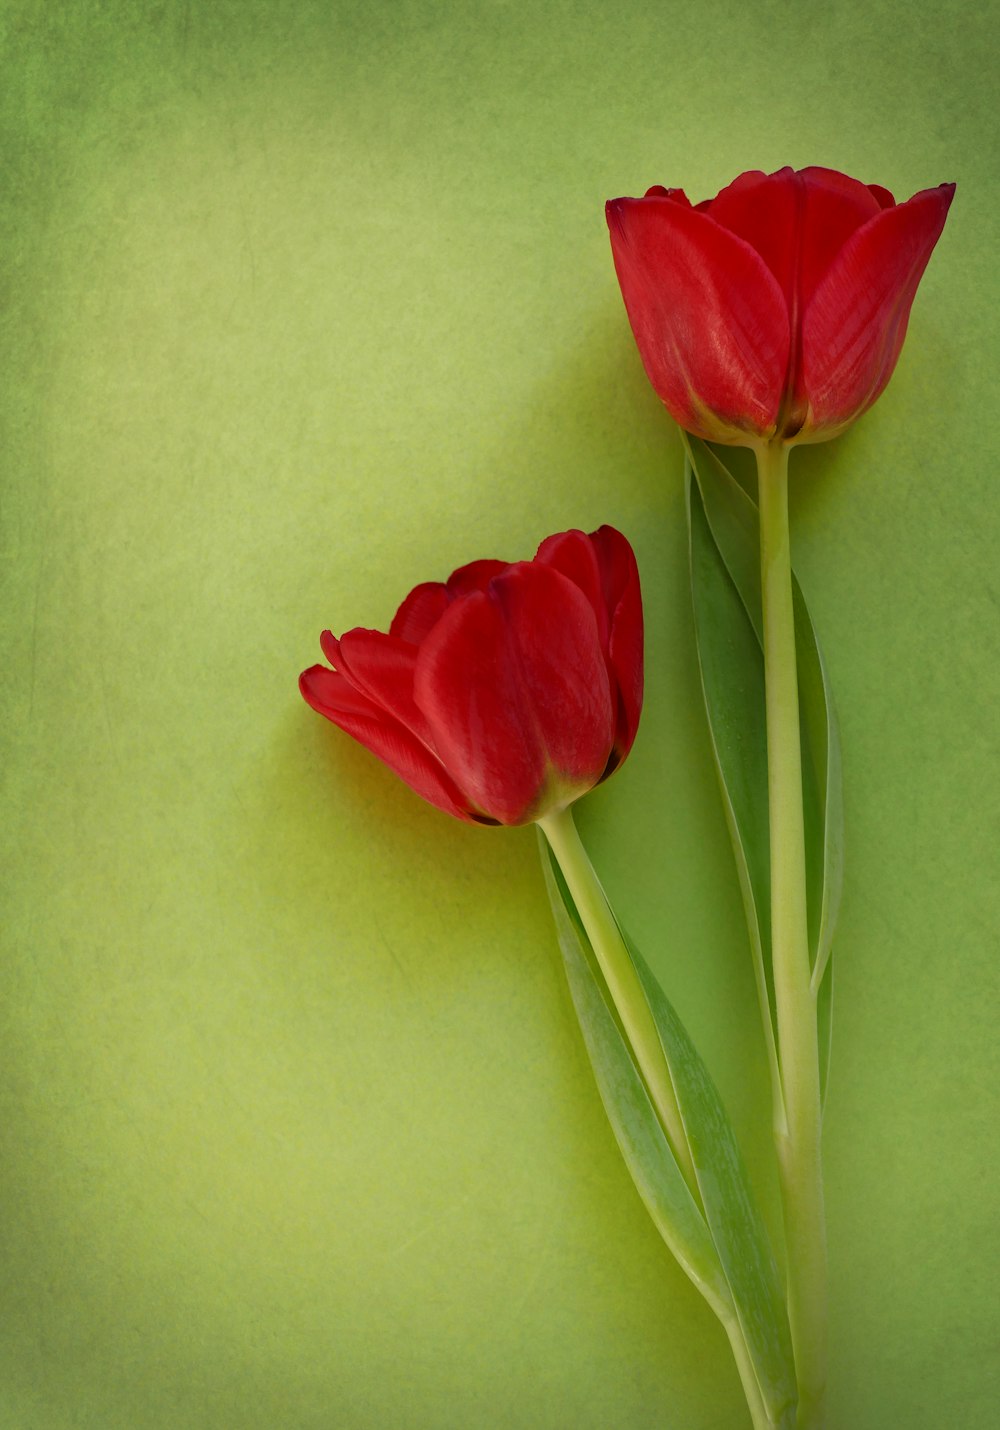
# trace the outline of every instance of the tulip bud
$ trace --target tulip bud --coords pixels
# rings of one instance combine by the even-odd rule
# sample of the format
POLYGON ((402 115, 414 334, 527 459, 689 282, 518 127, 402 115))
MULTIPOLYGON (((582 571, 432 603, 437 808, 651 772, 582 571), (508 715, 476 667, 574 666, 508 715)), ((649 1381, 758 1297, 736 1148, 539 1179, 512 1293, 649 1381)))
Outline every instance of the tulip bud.
POLYGON ((944 225, 954 191, 953 183, 925 190, 898 206, 887 190, 821 167, 771 173, 745 172, 714 198, 692 206, 681 189, 651 188, 643 199, 619 198, 606 205, 613 255, 629 318, 649 380, 677 423, 697 436, 722 443, 755 446, 762 441, 815 442, 834 437, 872 405, 887 384, 899 357, 916 288, 944 225))

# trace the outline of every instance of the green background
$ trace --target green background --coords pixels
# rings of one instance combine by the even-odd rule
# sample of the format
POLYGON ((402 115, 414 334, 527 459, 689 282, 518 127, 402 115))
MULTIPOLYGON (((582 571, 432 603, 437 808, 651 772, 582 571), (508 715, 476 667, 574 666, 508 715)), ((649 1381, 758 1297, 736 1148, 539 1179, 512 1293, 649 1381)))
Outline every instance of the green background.
POLYGON ((985 4, 644 3, 100 3, 4 5, 3 770, 6 865, 0 1073, 0 1425, 16 1430, 443 1429, 472 1426, 725 1430, 748 1423, 723 1334, 661 1244, 631 1186, 598 1102, 558 963, 532 832, 469 829, 433 810, 299 700, 295 685, 325 626, 384 625, 409 587, 479 555, 523 558, 551 531, 616 523, 637 548, 647 607, 648 702, 633 757, 580 811, 581 828, 612 895, 709 1061, 736 1120, 773 1225, 765 1076, 739 897, 704 727, 687 595, 680 442, 641 373, 611 266, 603 200, 663 181, 707 197, 743 168, 826 163, 908 194, 955 179, 957 200, 921 288, 898 372, 880 404, 841 440, 794 456, 794 554, 833 676, 845 748, 848 870, 838 946, 834 1060, 826 1133, 832 1296, 832 1430, 977 1430, 997 1423, 995 1143, 998 546, 996 6, 985 4))

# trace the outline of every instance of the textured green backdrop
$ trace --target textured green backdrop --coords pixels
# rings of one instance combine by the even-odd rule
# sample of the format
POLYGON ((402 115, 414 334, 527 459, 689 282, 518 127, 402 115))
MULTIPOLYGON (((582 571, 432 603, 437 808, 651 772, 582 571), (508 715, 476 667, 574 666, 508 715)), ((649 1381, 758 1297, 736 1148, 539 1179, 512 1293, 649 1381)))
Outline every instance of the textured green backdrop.
POLYGON ((407 588, 476 556, 524 557, 551 531, 612 521, 634 539, 646 590, 649 676, 645 720, 630 764, 587 803, 580 822, 608 886, 717 1074, 769 1210, 765 1077, 739 899, 704 732, 686 586, 680 443, 641 372, 612 272, 602 202, 661 181, 707 197, 743 168, 826 163, 908 194, 953 179, 958 197, 919 294, 898 374, 876 409, 839 442, 795 457, 795 556, 835 681, 845 745, 848 857, 826 1145, 832 1272, 833 1430, 985 1430, 996 1423, 998 1302, 994 1276, 997 760, 997 249, 996 6, 947 3, 466 3, 43 2, 3 4, 3 774, 7 863, 0 1019, 0 1426, 14 1430, 535 1430, 740 1430, 746 1417, 723 1335, 655 1236, 606 1127, 562 984, 531 831, 471 830, 430 809, 300 701, 294 685, 324 625, 384 624, 407 588))

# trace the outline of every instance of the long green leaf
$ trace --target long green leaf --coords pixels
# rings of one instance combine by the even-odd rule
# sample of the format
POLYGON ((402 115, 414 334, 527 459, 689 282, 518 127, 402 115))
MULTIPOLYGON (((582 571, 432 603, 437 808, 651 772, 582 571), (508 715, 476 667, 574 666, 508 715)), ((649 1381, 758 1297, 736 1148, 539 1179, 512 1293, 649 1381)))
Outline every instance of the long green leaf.
POLYGON ((571 896, 544 840, 540 834, 542 863, 569 986, 602 1101, 621 1151, 638 1190, 657 1227, 680 1265, 719 1315, 733 1308, 727 1282, 709 1228, 687 1185, 662 1128, 613 1011, 613 1006, 571 896))
POLYGON ((803 742, 810 756, 818 794, 819 827, 814 838, 822 850, 819 888, 814 890, 811 932, 813 952, 813 983, 817 987, 823 979, 829 962, 842 891, 843 867, 843 826, 842 771, 839 733, 828 675, 804 599, 796 581, 794 588, 796 643, 803 742))
POLYGON ((832 1029, 833 972, 832 943, 841 900, 843 871, 843 827, 842 772, 839 733, 828 676, 804 599, 796 581, 793 589, 802 736, 807 859, 807 892, 812 964, 812 983, 817 995, 821 1092, 824 1100, 828 1084, 832 1029))
MULTIPOLYGON (((776 1039, 770 962, 767 768, 757 507, 713 451, 695 438, 687 444, 690 471, 688 499, 692 586, 697 640, 707 714, 742 889, 764 1019, 768 1054, 776 1075, 776 1039)), ((826 1091, 833 988, 830 955, 842 884, 843 836, 840 746, 828 677, 801 589, 793 577, 803 756, 803 796, 806 839, 807 893, 814 988, 818 990, 822 1087, 826 1091)))
POLYGON ((777 1425, 796 1404, 796 1383, 787 1314, 767 1233, 753 1194, 736 1138, 720 1097, 696 1049, 654 975, 639 952, 626 936, 660 1035, 685 1128, 706 1215, 730 1286, 743 1335, 753 1362, 764 1401, 777 1425))
MULTIPOLYGON (((689 478, 687 490, 691 576, 696 642, 710 736, 743 899, 773 1088, 778 1096, 780 1083, 770 946, 770 870, 766 733, 763 656, 746 603, 753 597, 752 582, 745 579, 742 589, 733 581, 710 525, 698 482, 689 478)), ((745 549, 737 530, 734 548, 737 555, 745 549)), ((730 507, 723 507, 722 516, 732 515, 730 507)), ((759 613, 759 577, 756 604, 759 613)), ((783 1118, 783 1106, 774 1109, 783 1118)))
POLYGON ((572 994, 605 1107, 632 1175, 671 1250, 694 1243, 702 1267, 709 1265, 704 1239, 711 1245, 712 1295, 700 1287, 723 1321, 734 1311, 763 1404, 773 1426, 791 1424, 796 1398, 794 1367, 787 1316, 771 1249, 730 1121, 711 1077, 663 990, 636 947, 622 934, 644 989, 668 1067, 691 1155, 704 1214, 692 1199, 658 1121, 628 1047, 613 1016, 607 990, 567 886, 543 842, 543 864, 572 994), (665 1195, 650 1196, 650 1188, 662 1179, 665 1195), (637 1110, 643 1123, 642 1139, 635 1137, 637 1110))

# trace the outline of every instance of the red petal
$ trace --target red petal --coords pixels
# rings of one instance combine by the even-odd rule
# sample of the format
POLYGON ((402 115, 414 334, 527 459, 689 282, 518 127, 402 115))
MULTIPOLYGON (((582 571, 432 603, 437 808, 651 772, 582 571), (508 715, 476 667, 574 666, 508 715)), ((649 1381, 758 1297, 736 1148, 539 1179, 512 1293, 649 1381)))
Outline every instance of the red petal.
POLYGON ((682 204, 687 207, 691 207, 690 202, 682 188, 668 188, 661 185, 653 185, 646 192, 645 197, 658 197, 667 198, 682 204))
POLYGON ((816 428, 843 426, 872 404, 888 382, 898 357, 918 283, 943 228, 955 187, 948 184, 920 192, 901 206, 883 209, 851 237, 820 285, 804 315, 802 327, 802 385, 810 406, 809 426, 816 428))
POLYGON ((785 302, 776 280, 753 247, 703 213, 668 199, 654 197, 640 200, 620 199, 608 203, 607 213, 615 264, 633 331, 650 381, 676 420, 690 431, 715 440, 741 441, 747 433, 769 434, 775 426, 785 378, 789 347, 789 323, 785 302))
POLYGON ((418 794, 435 806, 463 820, 473 820, 463 796, 442 766, 416 738, 411 732, 357 689, 342 675, 317 664, 300 675, 300 691, 310 706, 366 747, 399 776, 418 794))
POLYGON ((570 580, 543 564, 516 563, 492 581, 488 589, 455 602, 420 649, 415 680, 415 699, 426 715, 441 757, 474 806, 505 824, 524 823, 545 812, 545 795, 563 800, 595 784, 605 769, 612 744, 613 720, 607 672, 590 603, 570 580), (553 768, 562 788, 550 789, 553 768))
POLYGON ((893 194, 887 189, 879 185, 872 184, 867 186, 877 201, 880 208, 895 207, 895 200, 893 194))
POLYGON ((529 692, 539 735, 556 770, 572 782, 592 782, 594 775, 602 773, 613 737, 612 695, 593 608, 583 593, 558 572, 533 563, 524 563, 492 582, 491 589, 505 617, 516 648, 525 689, 529 692))
POLYGON ((484 592, 476 592, 451 606, 422 647, 415 679, 415 696, 426 716, 435 741, 455 779, 464 787, 473 806, 506 824, 517 824, 530 815, 545 782, 546 762, 520 683, 516 655, 513 659, 506 624, 497 603, 484 592))
POLYGON ((426 582, 414 588, 404 600, 392 620, 389 631, 390 635, 417 645, 424 639, 448 605, 447 587, 441 582, 426 582))
POLYGON ((480 559, 454 570, 447 583, 433 582, 423 583, 410 592, 397 611, 390 626, 389 634, 417 645, 421 643, 453 600, 472 591, 485 589, 491 578, 506 569, 508 563, 495 559, 480 559))
POLYGON ((458 597, 466 595, 472 592, 485 590, 492 578, 506 570, 509 563, 494 559, 481 559, 458 568, 448 579, 447 588, 449 599, 453 600, 458 597))
POLYGON ((644 633, 640 581, 634 554, 626 537, 606 524, 591 536, 598 557, 604 592, 610 616, 609 662, 619 698, 615 745, 618 763, 625 759, 634 741, 641 712, 643 695, 644 633))
POLYGON ((634 553, 628 540, 616 529, 608 525, 604 525, 587 537, 594 551, 600 575, 604 603, 610 616, 615 610, 627 588, 632 585, 638 586, 638 573, 634 553))
POLYGON ((794 321, 803 311, 818 284, 851 234, 879 211, 880 204, 868 187, 838 171, 814 167, 797 172, 787 167, 771 175, 745 174, 724 189, 711 203, 707 211, 711 217, 750 243, 764 260, 779 283, 794 321))
POLYGON ((625 757, 633 743, 641 709, 643 686, 643 623, 639 578, 633 550, 625 537, 607 524, 588 536, 575 530, 545 539, 535 559, 549 565, 565 574, 585 593, 596 614, 600 638, 617 706, 615 745, 618 765, 625 757))
POLYGON ((425 719, 413 700, 413 680, 418 647, 398 637, 357 627, 340 637, 338 667, 353 684, 373 701, 405 725, 425 744, 432 743, 425 719))
POLYGON ((708 213, 719 199, 726 195, 737 194, 744 190, 751 192, 755 190, 759 184, 767 180, 768 176, 761 170, 743 172, 713 198, 700 201, 695 207, 700 212, 708 213))
POLYGON ((610 633, 609 606, 604 593, 598 557, 591 537, 577 529, 548 537, 539 547, 534 559, 563 573, 580 589, 590 602, 595 614, 602 650, 607 651, 610 633))

